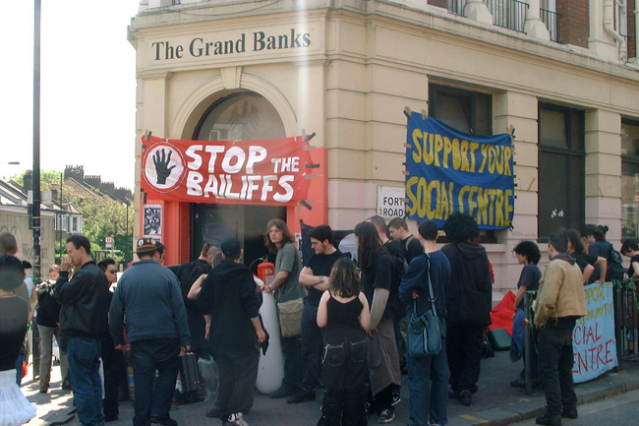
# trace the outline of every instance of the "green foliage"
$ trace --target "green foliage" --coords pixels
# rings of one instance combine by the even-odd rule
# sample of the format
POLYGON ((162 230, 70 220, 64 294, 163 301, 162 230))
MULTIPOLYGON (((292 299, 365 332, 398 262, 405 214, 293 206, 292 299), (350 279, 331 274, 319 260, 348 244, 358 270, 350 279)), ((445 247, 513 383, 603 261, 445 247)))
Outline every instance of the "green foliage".
MULTIPOLYGON (((41 191, 48 191, 54 188, 59 189, 63 173, 55 170, 41 170, 40 175, 40 179, 41 191)), ((71 202, 73 198, 72 188, 63 183, 62 188, 62 202, 71 202)), ((10 179, 15 181, 24 186, 24 178, 27 173, 32 171, 28 170, 18 175, 13 175, 10 179)), ((26 190, 30 190, 32 188, 26 188, 26 190)), ((54 201, 60 201, 58 198, 54 201)))
MULTIPOLYGON (((82 226, 82 233, 92 242, 92 251, 95 252, 93 257, 98 261, 107 257, 111 257, 119 264, 125 262, 127 263, 133 259, 132 242, 134 215, 134 208, 132 204, 128 206, 107 196, 85 197, 78 197, 70 187, 63 183, 62 192, 63 203, 70 202, 83 213, 82 226), (111 250, 106 248, 105 238, 109 237, 113 234, 114 244, 113 250, 121 250, 120 254, 115 253, 111 256, 110 253, 102 254, 97 252, 104 250, 111 250), (128 211, 128 223, 127 220, 127 209, 128 211)), ((54 170, 41 170, 41 191, 51 190, 53 185, 59 188, 62 173, 54 170)), ((62 251, 58 240, 56 244, 56 258, 66 255, 66 245, 62 242, 62 251)), ((10 178, 24 186, 24 177, 27 172, 17 175, 10 178)))
MULTIPOLYGON (((122 251, 113 255, 117 263, 128 262, 133 259, 132 246, 132 241, 134 210, 133 205, 128 206, 107 196, 98 196, 82 198, 76 196, 72 202, 83 212, 82 232, 92 243, 93 251, 107 250, 105 239, 113 234, 114 245, 113 249, 122 251)), ((97 255, 93 256, 97 260, 112 256, 109 254, 97 255)))

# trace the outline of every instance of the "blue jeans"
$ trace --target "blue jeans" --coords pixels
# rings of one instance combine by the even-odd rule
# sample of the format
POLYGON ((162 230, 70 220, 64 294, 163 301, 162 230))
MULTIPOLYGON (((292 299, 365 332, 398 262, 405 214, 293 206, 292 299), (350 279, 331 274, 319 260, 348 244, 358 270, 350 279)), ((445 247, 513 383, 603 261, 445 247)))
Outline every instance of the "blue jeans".
POLYGON ((23 369, 24 353, 20 352, 17 359, 16 360, 15 366, 17 371, 16 378, 16 382, 19 387, 21 386, 21 382, 23 377, 23 369))
POLYGON ((410 393, 409 408, 409 426, 426 426, 430 424, 445 425, 447 420, 448 387, 449 373, 446 349, 446 343, 444 340, 442 350, 438 355, 415 358, 407 356, 408 377, 410 393))
POLYGON ((317 323, 317 315, 318 307, 307 304, 304 308, 301 323, 302 330, 301 339, 301 343, 302 371, 300 387, 301 391, 306 392, 315 391, 320 385, 318 376, 320 351, 323 345, 322 332, 317 323))
POLYGON ((67 352, 68 362, 68 369, 76 407, 80 422, 84 425, 98 425, 104 423, 104 417, 102 411, 102 387, 99 373, 101 350, 101 342, 97 339, 70 336, 68 339, 68 348, 67 352))
POLYGON ((134 426, 150 426, 150 416, 165 419, 169 418, 169 411, 171 406, 180 364, 179 360, 180 346, 179 339, 175 339, 149 339, 131 342, 131 353, 133 362, 135 389, 135 399, 134 403, 135 413, 133 421, 134 426), (158 375, 154 385, 155 373, 157 369, 158 375))
POLYGON ((544 388, 547 406, 546 414, 551 417, 559 419, 563 410, 571 410, 577 407, 577 398, 575 393, 572 372, 573 363, 572 328, 556 328, 550 320, 545 328, 541 330, 539 345, 539 377, 544 388))
POLYGON ((298 392, 301 379, 301 346, 300 337, 281 337, 281 345, 284 358, 284 376, 282 386, 286 389, 293 392, 298 392))

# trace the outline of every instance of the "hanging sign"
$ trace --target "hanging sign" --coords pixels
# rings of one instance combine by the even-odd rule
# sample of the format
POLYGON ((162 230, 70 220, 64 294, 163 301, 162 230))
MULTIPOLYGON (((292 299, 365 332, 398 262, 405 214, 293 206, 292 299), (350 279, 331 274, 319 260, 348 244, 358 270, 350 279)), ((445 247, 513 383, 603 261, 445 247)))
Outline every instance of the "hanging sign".
POLYGON ((247 204, 287 205, 306 199, 309 183, 309 173, 307 167, 311 160, 307 149, 308 143, 303 141, 301 137, 247 141, 195 141, 164 139, 152 137, 148 141, 145 135, 141 141, 146 147, 142 160, 142 188, 151 195, 152 199, 205 203, 247 204))
POLYGON ((412 112, 408 124, 406 156, 406 210, 408 218, 419 221, 430 219, 436 221, 441 228, 447 217, 454 212, 468 213, 476 219, 480 229, 486 230, 507 228, 511 226, 514 213, 514 187, 512 137, 509 133, 493 136, 479 136, 462 133, 431 117, 423 118, 421 113, 412 112))
POLYGON ((618 366, 615 334, 613 296, 613 285, 611 281, 601 284, 590 284, 584 287, 586 303, 586 316, 578 319, 573 332, 573 354, 574 358, 573 371, 574 382, 579 383, 594 379, 605 372, 618 366))

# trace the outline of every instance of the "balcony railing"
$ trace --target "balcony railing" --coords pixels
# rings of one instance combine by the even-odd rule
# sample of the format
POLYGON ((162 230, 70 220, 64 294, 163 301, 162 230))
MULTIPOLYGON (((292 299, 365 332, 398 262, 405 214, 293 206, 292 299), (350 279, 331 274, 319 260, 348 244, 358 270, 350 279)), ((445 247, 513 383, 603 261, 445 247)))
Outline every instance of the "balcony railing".
POLYGON ((486 0, 486 4, 492 15, 494 25, 514 30, 519 32, 523 32, 526 19, 526 9, 529 7, 528 4, 517 0, 486 0))
MULTIPOLYGON (((495 25, 523 32, 524 25, 526 20, 526 10, 528 4, 515 0, 485 0, 486 3, 493 16, 495 25)), ((558 22, 562 15, 555 12, 541 8, 540 11, 540 18, 545 24, 550 34, 550 40, 557 42, 559 38, 558 27, 558 22)), ((462 16, 467 0, 447 0, 447 7, 448 12, 462 16)))
POLYGON ((550 34, 550 40, 557 42, 558 40, 558 21, 561 16, 560 14, 541 8, 540 11, 540 17, 542 21, 546 26, 550 34))
POLYGON ((449 12, 459 16, 463 16, 463 11, 466 4, 467 0, 447 0, 447 9, 449 12))

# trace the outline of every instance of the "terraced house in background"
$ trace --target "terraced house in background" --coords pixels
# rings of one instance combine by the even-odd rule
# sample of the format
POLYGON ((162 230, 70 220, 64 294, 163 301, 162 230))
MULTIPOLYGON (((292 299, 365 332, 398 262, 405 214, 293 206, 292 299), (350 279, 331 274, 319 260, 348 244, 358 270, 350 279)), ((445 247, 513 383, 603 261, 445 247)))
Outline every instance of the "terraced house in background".
POLYGON ((198 1, 142 0, 129 28, 129 38, 137 53, 137 209, 136 233, 145 233, 143 220, 151 216, 163 224, 152 229, 169 248, 170 263, 185 263, 207 235, 223 232, 234 233, 245 245, 247 256, 257 257, 264 246, 260 235, 268 218, 281 217, 297 232, 300 218, 311 225, 327 223, 334 229, 351 229, 361 220, 379 212, 378 205, 394 189, 403 192, 406 131, 405 105, 434 117, 463 132, 481 135, 505 133, 513 125, 516 193, 513 228, 488 232, 483 237, 496 272, 495 290, 513 288, 520 270, 511 250, 521 239, 543 240, 560 227, 578 227, 587 222, 609 225, 608 239, 614 242, 639 233, 639 108, 639 61, 637 57, 637 6, 634 0, 420 0, 330 0, 198 1), (248 140, 290 137, 316 133, 310 142, 314 176, 306 203, 280 205, 259 201, 232 203, 226 198, 190 203, 140 193, 143 154, 142 137, 149 132, 158 137, 185 140, 248 140))

